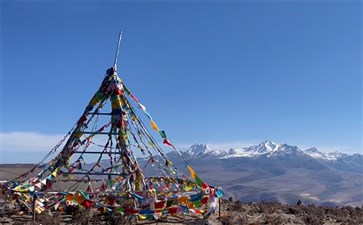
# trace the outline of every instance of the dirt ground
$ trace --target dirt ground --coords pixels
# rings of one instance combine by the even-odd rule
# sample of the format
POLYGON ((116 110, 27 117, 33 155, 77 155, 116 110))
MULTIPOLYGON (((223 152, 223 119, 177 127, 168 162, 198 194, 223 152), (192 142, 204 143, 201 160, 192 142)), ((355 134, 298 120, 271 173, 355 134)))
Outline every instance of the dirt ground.
MULTIPOLYGON (((188 215, 170 216, 154 221, 145 221, 137 223, 139 224, 174 225, 257 225, 263 224, 282 225, 363 225, 363 211, 362 207, 353 207, 349 206, 339 207, 320 207, 312 205, 286 205, 278 203, 269 203, 265 202, 248 204, 230 200, 222 200, 220 220, 218 217, 218 212, 209 219, 205 219, 201 216, 195 215, 194 216, 188 215)), ((122 217, 116 215, 112 216, 81 212, 75 213, 72 215, 63 214, 59 212, 54 213, 44 213, 37 216, 36 222, 32 222, 32 215, 23 215, 14 210, 6 209, 5 205, 0 205, 0 225, 73 225, 77 224, 88 225, 98 225, 107 224, 111 225, 118 224, 132 224, 136 222, 129 223, 122 217)), ((10 179, 30 169, 33 165, 16 164, 14 165, 0 165, 0 180, 5 180, 10 179)))
MULTIPOLYGON (((303 205, 285 205, 278 203, 266 203, 268 202, 244 204, 225 200, 221 206, 221 216, 219 220, 218 216, 218 212, 208 219, 204 219, 201 215, 186 215, 170 216, 154 221, 139 221, 137 224, 176 225, 262 225, 262 224, 285 225, 363 225, 363 211, 362 207, 352 207, 348 206, 342 207, 319 207, 312 205, 305 206, 303 205)), ((32 217, 29 215, 19 215, 18 213, 9 211, 0 210, 0 224, 17 225, 46 225, 50 224, 55 225, 73 225, 77 224, 90 225, 98 225, 107 224, 111 225, 120 224, 136 224, 137 221, 126 221, 123 217, 115 215, 104 215, 81 212, 70 215, 58 213, 45 213, 37 216, 37 222, 32 222, 32 217)))

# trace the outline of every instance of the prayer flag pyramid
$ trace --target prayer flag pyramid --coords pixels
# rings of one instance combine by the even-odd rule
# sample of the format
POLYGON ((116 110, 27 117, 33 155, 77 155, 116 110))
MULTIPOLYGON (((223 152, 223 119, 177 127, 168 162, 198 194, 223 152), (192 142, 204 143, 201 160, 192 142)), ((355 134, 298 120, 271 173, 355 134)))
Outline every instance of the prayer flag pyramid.
POLYGON ((42 161, 29 171, 14 179, 1 185, 3 198, 10 202, 16 202, 31 210, 31 205, 34 199, 36 205, 35 210, 40 213, 46 210, 63 210, 73 204, 82 209, 90 209, 95 208, 102 212, 116 212, 126 216, 138 217, 138 219, 154 219, 164 215, 180 213, 195 213, 208 215, 214 211, 218 204, 218 200, 223 194, 222 189, 210 186, 202 180, 184 158, 182 153, 177 149, 167 137, 166 132, 160 129, 145 107, 123 82, 117 74, 116 65, 108 70, 99 88, 91 99, 77 122, 64 138, 44 157, 42 161), (159 143, 171 149, 180 157, 190 174, 186 175, 174 165, 159 143), (149 177, 145 176, 143 171, 146 167, 141 162, 151 165, 158 175, 149 177), (69 183, 68 187, 63 189, 57 184, 62 182, 69 183), (141 154, 145 160, 139 160, 141 154), (149 121, 144 123, 145 119, 149 121))

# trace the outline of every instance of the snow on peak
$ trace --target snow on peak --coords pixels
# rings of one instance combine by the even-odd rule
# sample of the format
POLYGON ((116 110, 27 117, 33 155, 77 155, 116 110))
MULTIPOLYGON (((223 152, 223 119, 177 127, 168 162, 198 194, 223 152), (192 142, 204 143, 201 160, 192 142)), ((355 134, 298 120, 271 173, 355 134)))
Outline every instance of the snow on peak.
POLYGON ((333 157, 340 157, 347 156, 347 154, 341 152, 335 151, 333 152, 327 153, 326 155, 333 157))
POLYGON ((259 155, 276 151, 277 150, 280 148, 280 145, 275 143, 276 142, 269 141, 271 140, 267 140, 257 145, 254 145, 243 149, 247 152, 249 152, 255 155, 259 155))
POLYGON ((313 147, 305 150, 304 151, 304 152, 312 157, 317 159, 328 160, 337 160, 339 158, 343 158, 341 157, 347 156, 347 154, 339 152, 338 151, 326 153, 320 152, 317 148, 313 147))
POLYGON ((295 146, 291 146, 286 144, 278 144, 269 140, 267 140, 257 145, 255 145, 241 149, 231 149, 222 157, 224 158, 245 157, 258 157, 264 155, 269 157, 270 156, 281 156, 300 153, 302 151, 295 146))
POLYGON ((190 155, 198 156, 206 154, 213 152, 213 150, 211 150, 209 146, 205 144, 195 143, 197 144, 193 144, 187 151, 190 155))
POLYGON ((326 158, 326 159, 331 160, 337 160, 338 158, 342 158, 348 156, 347 154, 341 152, 335 151, 333 152, 327 153, 325 154, 326 158))
POLYGON ((326 158, 326 155, 318 150, 317 148, 314 147, 304 150, 304 152, 314 158, 317 158, 322 159, 326 158))
POLYGON ((281 157, 288 157, 293 155, 306 156, 308 155, 316 159, 323 160, 335 160, 348 155, 340 152, 322 153, 318 149, 314 147, 307 149, 303 151, 296 146, 292 146, 287 144, 279 144, 269 140, 266 140, 259 144, 248 147, 240 148, 232 148, 224 150, 217 150, 211 149, 208 145, 199 143, 194 144, 185 152, 192 156, 199 156, 208 155, 210 156, 224 158, 253 157, 265 156, 268 157, 274 156, 281 157))
POLYGON ((259 145, 261 147, 259 148, 268 152, 270 152, 278 150, 280 146, 281 145, 277 144, 276 143, 269 140, 267 140, 263 142, 259 145))
POLYGON ((314 147, 311 148, 307 149, 306 148, 305 152, 312 153, 320 153, 322 152, 318 151, 318 149, 314 147))

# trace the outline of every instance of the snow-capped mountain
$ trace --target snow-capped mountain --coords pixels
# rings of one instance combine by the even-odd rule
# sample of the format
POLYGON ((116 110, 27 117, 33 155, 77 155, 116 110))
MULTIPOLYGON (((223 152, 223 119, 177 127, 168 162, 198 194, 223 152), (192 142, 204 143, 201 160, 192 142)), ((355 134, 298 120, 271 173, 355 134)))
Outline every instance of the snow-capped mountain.
POLYGON ((327 158, 325 157, 327 156, 323 153, 319 151, 318 150, 317 148, 313 147, 312 148, 306 149, 305 152, 307 154, 314 158, 323 159, 327 158))
POLYGON ((232 148, 227 150, 223 150, 211 149, 208 145, 204 144, 197 143, 192 145, 186 152, 187 155, 192 156, 208 156, 217 157, 221 159, 225 159, 243 157, 282 157, 294 155, 309 156, 315 159, 326 161, 336 161, 343 158, 349 157, 349 155, 347 154, 335 151, 335 152, 326 153, 320 152, 317 148, 313 147, 305 150, 302 150, 296 146, 285 144, 280 144, 267 140, 259 144, 247 147, 241 148, 232 148))
MULTIPOLYGON (((270 141, 265 141, 259 144, 243 148, 217 149, 201 143, 193 144, 187 151, 183 152, 183 158, 173 152, 166 153, 173 165, 188 176, 189 172, 185 165, 184 158, 191 165, 198 176, 209 184, 215 186, 220 186, 224 189, 227 198, 232 197, 244 202, 259 201, 263 200, 294 204, 301 198, 306 204, 331 205, 348 205, 361 206, 363 202, 363 155, 359 154, 351 155, 339 152, 324 153, 315 148, 302 150, 296 146, 285 144, 280 144, 270 141)), ((148 163, 148 158, 139 158, 139 163, 142 167, 145 176, 155 176, 160 174, 157 168, 148 163)), ((163 162, 162 158, 156 156, 159 161, 163 162)), ((106 164, 101 168, 107 168, 106 164)))
MULTIPOLYGON (((185 158, 198 174, 202 178, 209 184, 223 187, 227 195, 245 202, 266 200, 283 202, 293 204, 300 198, 306 203, 310 203, 326 205, 363 205, 363 155, 359 154, 351 155, 339 152, 324 153, 313 147, 305 150, 293 145, 276 143, 268 140, 259 144, 247 147, 216 150, 204 144, 193 144, 184 154, 185 158)), ((175 165, 179 168, 184 168, 184 162, 175 165)))
POLYGON ((261 154, 270 153, 276 151, 278 151, 281 147, 281 145, 280 145, 268 140, 265 141, 257 145, 252 146, 248 147, 245 148, 245 151, 248 152, 252 152, 261 154))
POLYGON ((224 151, 218 150, 212 150, 208 145, 204 144, 196 143, 197 144, 193 144, 186 152, 189 156, 197 156, 210 155, 219 156, 224 154, 224 151))
POLYGON ((263 156, 266 157, 277 156, 281 157, 289 155, 298 154, 303 154, 303 153, 300 149, 295 146, 291 146, 286 144, 278 144, 274 142, 267 140, 259 144, 248 147, 247 147, 240 149, 230 149, 219 156, 226 159, 228 158, 241 157, 259 157, 263 156))

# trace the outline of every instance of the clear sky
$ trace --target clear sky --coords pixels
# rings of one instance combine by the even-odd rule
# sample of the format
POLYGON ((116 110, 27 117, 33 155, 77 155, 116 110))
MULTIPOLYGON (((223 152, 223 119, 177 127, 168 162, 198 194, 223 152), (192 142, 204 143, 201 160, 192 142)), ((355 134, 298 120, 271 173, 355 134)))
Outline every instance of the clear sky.
POLYGON ((1 146, 0 163, 37 161, 41 155, 48 151, 74 125, 102 80, 106 69, 112 66, 118 33, 120 29, 124 32, 118 66, 120 76, 153 116, 159 127, 166 130, 171 141, 182 148, 197 142, 226 147, 241 147, 267 140, 299 146, 303 149, 314 146, 323 151, 362 152, 362 5, 361 1, 293 2, 281 1, 273 3, 263 2, 206 2, 196 3, 177 1, 170 3, 154 1, 150 3, 141 2, 124 2, 60 3, 56 1, 41 1, 28 3, 1 1, 1 55, 2 59, 1 88, 1 146))

